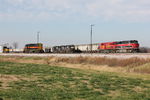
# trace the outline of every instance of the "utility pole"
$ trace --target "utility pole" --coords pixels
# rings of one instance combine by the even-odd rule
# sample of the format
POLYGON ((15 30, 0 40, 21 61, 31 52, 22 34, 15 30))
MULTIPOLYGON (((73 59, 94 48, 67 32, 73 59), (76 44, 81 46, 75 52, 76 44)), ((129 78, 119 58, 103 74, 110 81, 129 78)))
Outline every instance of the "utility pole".
POLYGON ((94 24, 89 25, 91 26, 90 38, 90 42, 91 46, 90 45, 91 49, 90 47, 91 54, 92 52, 92 41, 93 29, 94 24))
POLYGON ((38 31, 37 34, 37 43, 39 43, 39 38, 40 40, 39 34, 40 36, 40 31, 38 31))

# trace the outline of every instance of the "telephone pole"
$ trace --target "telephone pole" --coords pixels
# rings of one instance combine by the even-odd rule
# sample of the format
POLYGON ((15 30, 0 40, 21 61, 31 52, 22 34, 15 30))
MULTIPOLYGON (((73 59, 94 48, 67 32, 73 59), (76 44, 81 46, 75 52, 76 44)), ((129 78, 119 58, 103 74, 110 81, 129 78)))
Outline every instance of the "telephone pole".
POLYGON ((91 26, 90 38, 90 42, 91 46, 90 45, 91 49, 90 47, 91 54, 92 52, 92 41, 93 29, 94 24, 89 25, 91 26))
POLYGON ((37 43, 39 43, 40 35, 40 31, 38 31, 37 34, 37 43))

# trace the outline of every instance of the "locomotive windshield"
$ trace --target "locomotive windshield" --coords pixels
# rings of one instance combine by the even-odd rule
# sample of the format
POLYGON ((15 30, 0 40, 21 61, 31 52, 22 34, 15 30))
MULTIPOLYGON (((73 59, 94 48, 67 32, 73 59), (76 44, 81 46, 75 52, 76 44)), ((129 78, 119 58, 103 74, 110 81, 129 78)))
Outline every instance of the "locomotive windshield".
POLYGON ((26 47, 37 47, 41 44, 27 44, 26 47))
POLYGON ((129 42, 132 43, 137 43, 138 45, 138 41, 134 40, 133 40, 129 42))
POLYGON ((120 41, 115 43, 118 44, 125 44, 134 43, 138 44, 138 41, 136 40, 132 40, 130 41, 120 41))

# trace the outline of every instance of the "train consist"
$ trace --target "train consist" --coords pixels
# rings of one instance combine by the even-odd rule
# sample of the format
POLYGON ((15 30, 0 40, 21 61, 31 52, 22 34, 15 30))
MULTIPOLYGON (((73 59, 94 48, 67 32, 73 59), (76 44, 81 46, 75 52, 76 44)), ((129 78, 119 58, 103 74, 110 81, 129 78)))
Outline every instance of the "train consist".
POLYGON ((110 42, 100 43, 96 43, 91 45, 91 44, 75 45, 68 45, 56 46, 45 48, 43 50, 43 45, 40 43, 33 44, 29 44, 25 45, 24 51, 22 52, 27 53, 45 53, 43 52, 48 53, 132 53, 139 52, 139 44, 137 40, 129 40, 127 41, 120 41, 110 42))

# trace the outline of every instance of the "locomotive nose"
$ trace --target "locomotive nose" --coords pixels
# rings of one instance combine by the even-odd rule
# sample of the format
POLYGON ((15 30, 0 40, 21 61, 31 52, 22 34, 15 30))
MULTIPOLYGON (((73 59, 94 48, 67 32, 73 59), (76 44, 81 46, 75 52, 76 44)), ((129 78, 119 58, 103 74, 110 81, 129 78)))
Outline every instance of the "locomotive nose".
POLYGON ((136 44, 132 47, 136 48, 139 48, 139 44, 136 44))

